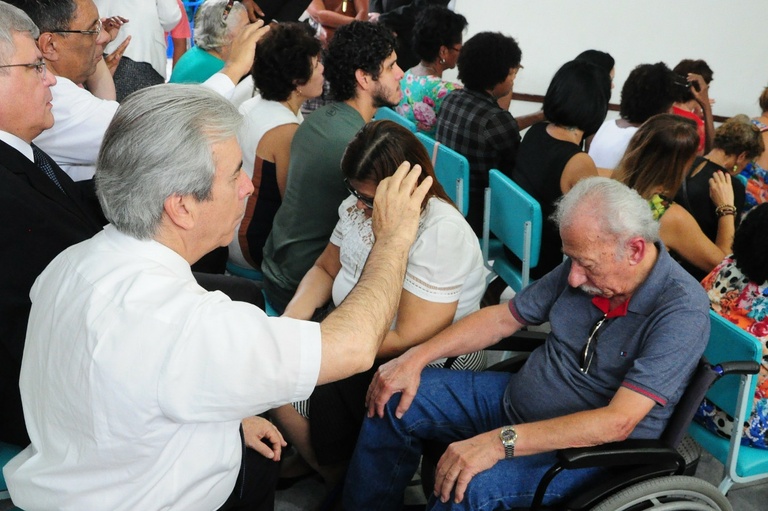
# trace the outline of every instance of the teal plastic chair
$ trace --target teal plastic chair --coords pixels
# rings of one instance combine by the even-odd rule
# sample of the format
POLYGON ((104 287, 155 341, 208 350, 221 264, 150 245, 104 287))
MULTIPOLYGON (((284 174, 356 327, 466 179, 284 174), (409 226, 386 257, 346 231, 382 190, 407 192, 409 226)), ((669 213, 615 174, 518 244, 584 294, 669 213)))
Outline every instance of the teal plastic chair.
MULTIPOLYGON (((734 418, 735 430, 729 440, 711 432, 695 422, 690 426, 689 433, 698 443, 724 465, 724 477, 718 488, 725 496, 734 483, 746 483, 768 478, 768 450, 759 449, 740 445, 744 430, 739 426, 750 416, 757 379, 756 375, 728 375, 720 379, 707 393, 708 399, 734 418)), ((713 364, 726 360, 750 360, 760 364, 762 360, 762 350, 759 340, 712 310, 710 341, 704 355, 713 364)))
MULTIPOLYGON (((251 268, 246 268, 227 260, 226 267, 226 271, 232 275, 263 283, 263 274, 261 271, 251 268)), ((262 287, 262 295, 264 299, 265 311, 268 316, 272 317, 279 316, 279 315, 267 298, 266 294, 262 287)))
POLYGON ((430 155, 437 179, 463 216, 467 216, 469 204, 469 163, 466 157, 420 132, 415 134, 425 147, 430 155))
POLYGON ((392 109, 388 107, 380 107, 375 114, 373 120, 389 120, 397 123, 406 128, 413 133, 417 132, 416 124, 402 116, 392 109))
POLYGON ((493 274, 489 275, 489 283, 495 273, 517 293, 530 283, 530 269, 538 265, 540 250, 543 224, 541 208, 538 202, 517 184, 498 170, 494 169, 489 172, 489 186, 485 192, 483 235, 481 244, 483 257, 486 266, 493 274), (522 266, 514 265, 504 254, 503 250, 494 249, 490 236, 492 233, 498 240, 520 259, 522 266))
POLYGON ((230 261, 227 261, 226 266, 226 271, 232 275, 236 276, 259 282, 263 282, 263 274, 261 271, 251 268, 247 268, 236 264, 230 261))
POLYGON ((0 442, 0 500, 6 500, 11 498, 8 492, 6 482, 2 473, 2 468, 23 449, 22 447, 4 442, 0 442))

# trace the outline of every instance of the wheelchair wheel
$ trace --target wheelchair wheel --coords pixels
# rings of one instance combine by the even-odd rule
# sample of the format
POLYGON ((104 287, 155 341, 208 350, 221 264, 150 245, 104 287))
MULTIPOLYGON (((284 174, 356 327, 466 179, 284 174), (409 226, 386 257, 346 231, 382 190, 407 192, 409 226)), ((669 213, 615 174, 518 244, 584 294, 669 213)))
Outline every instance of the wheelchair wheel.
POLYGON ((714 486, 703 480, 688 476, 670 476, 653 479, 635 484, 609 497, 594 507, 591 511, 637 511, 650 509, 668 511, 732 511, 732 507, 725 496, 714 486))

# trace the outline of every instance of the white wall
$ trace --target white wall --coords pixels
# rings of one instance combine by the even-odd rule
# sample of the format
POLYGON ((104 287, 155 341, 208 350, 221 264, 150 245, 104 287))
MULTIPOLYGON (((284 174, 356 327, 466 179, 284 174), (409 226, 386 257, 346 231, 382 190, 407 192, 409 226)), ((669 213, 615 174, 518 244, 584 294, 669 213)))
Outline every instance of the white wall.
MULTIPOLYGON (((465 39, 480 31, 499 31, 516 38, 522 50, 524 69, 517 75, 515 92, 543 95, 552 76, 562 63, 573 58, 583 50, 592 48, 609 52, 616 60, 615 88, 610 102, 619 104, 621 87, 629 72, 638 64, 664 61, 671 68, 684 58, 703 58, 715 72, 709 95, 716 100, 713 110, 715 115, 729 116, 739 113, 755 116, 761 113, 756 101, 768 81, 768 46, 765 42, 764 16, 768 3, 761 0, 638 0, 456 0, 455 10, 467 17, 469 24, 465 39)), ((531 111, 535 105, 513 103, 512 113, 519 114, 531 111)), ((455 78, 455 71, 445 77, 455 78)))

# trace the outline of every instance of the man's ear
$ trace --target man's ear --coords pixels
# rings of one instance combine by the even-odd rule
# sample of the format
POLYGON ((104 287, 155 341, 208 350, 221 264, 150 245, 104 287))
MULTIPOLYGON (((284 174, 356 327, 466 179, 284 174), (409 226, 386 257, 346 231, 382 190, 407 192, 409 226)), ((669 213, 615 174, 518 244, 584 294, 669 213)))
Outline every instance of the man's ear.
POLYGON ((39 38, 37 40, 38 47, 42 54, 44 59, 48 61, 57 61, 59 58, 57 43, 53 33, 45 32, 40 34, 39 38))
POLYGON ((368 91, 371 86, 373 81, 371 75, 360 69, 355 70, 355 77, 359 87, 364 91, 368 91))
POLYGON ((645 256, 647 241, 640 236, 629 239, 626 244, 627 256, 631 265, 638 265, 644 258, 645 256))
POLYGON ((165 199, 163 205, 164 212, 173 224, 185 230, 190 230, 195 226, 194 209, 194 201, 190 195, 184 195, 174 194, 165 199))

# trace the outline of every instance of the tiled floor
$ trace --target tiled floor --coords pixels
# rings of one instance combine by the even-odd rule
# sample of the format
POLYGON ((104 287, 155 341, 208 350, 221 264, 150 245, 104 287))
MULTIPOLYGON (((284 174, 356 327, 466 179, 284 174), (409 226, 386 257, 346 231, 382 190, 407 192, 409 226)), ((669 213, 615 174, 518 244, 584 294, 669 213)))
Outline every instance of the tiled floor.
MULTIPOLYGON (((278 492, 277 496, 276 511, 320 511, 325 492, 322 482, 315 478, 309 478, 297 483, 291 488, 278 492)), ((766 511, 768 507, 768 481, 745 486, 737 485, 728 493, 728 499, 732 504, 735 511, 766 511)), ((705 452, 696 475, 716 485, 717 485, 722 477, 722 465, 705 452)), ((408 503, 425 502, 419 486, 409 487, 406 497, 408 503)), ((0 511, 6 511, 13 508, 9 501, 1 501, 0 506, 0 511)))
MULTIPOLYGON (((320 481, 313 479, 307 479, 284 491, 278 492, 276 511, 320 511, 324 493, 324 488, 320 481)), ((768 480, 745 486, 736 484, 728 493, 728 499, 732 504, 734 511, 766 511, 768 507, 768 480)), ((708 453, 704 453, 697 472, 697 476, 717 486, 722 478, 723 467, 720 463, 712 458, 708 453)), ((409 487, 406 497, 408 503, 425 502, 419 486, 409 487)))

